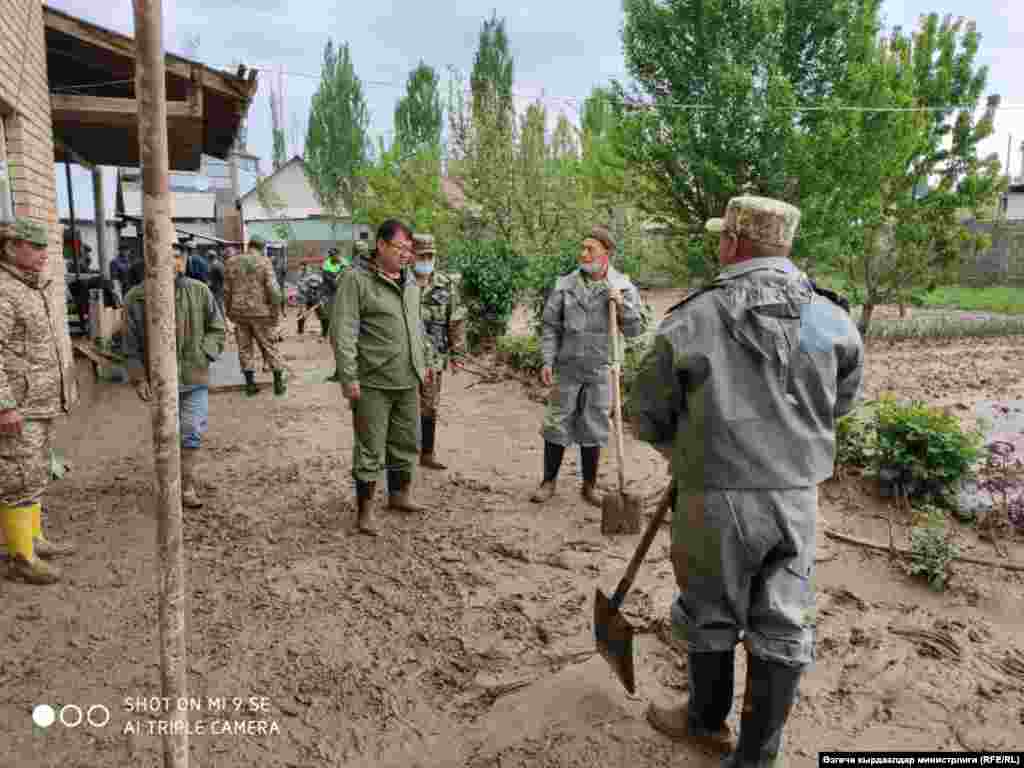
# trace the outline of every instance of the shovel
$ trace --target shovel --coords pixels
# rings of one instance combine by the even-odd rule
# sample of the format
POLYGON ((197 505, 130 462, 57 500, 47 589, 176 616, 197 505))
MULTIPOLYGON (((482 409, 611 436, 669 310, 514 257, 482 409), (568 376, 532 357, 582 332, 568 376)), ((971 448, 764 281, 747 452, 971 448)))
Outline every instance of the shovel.
POLYGON ((629 693, 635 694, 635 679, 633 643, 635 631, 619 610, 649 549, 651 544, 675 498, 675 486, 669 486, 662 495, 655 513, 648 525, 621 581, 610 600, 598 587, 594 607, 594 632, 598 652, 607 660, 629 693))
POLYGON ((602 501, 602 513, 601 530, 602 534, 634 534, 640 531, 640 516, 642 504, 639 498, 625 492, 623 434, 622 430, 620 358, 618 345, 619 339, 616 307, 614 301, 609 301, 609 321, 610 347, 613 351, 614 363, 611 369, 611 383, 614 403, 615 441, 619 487, 617 493, 606 494, 602 501))

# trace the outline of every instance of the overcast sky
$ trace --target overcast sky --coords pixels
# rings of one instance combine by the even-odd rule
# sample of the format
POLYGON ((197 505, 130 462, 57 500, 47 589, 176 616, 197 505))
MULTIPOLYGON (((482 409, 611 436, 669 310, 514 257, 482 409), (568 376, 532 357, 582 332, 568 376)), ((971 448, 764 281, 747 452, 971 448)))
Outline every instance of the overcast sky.
MULTIPOLYGON (((349 42, 357 74, 363 79, 375 135, 390 135, 394 107, 410 70, 421 60, 435 67, 447 82, 449 67, 469 75, 481 25, 494 8, 505 19, 515 63, 515 89, 524 101, 542 97, 551 111, 578 120, 577 110, 593 86, 626 76, 620 36, 622 14, 620 2, 572 0, 522 0, 503 6, 495 0, 380 0, 376 3, 335 0, 304 0, 300 3, 277 0, 164 0, 165 43, 169 51, 184 53, 191 39, 198 37, 197 59, 214 68, 226 68, 238 60, 254 67, 285 69, 285 127, 290 145, 299 150, 310 100, 316 86, 326 38, 349 42)), ((985 152, 997 152, 1005 163, 1008 136, 1013 135, 1013 175, 1022 174, 1020 146, 1024 138, 1024 22, 1024 3, 1019 0, 885 0, 887 23, 912 28, 920 14, 934 11, 975 18, 982 36, 980 60, 990 68, 988 92, 1001 94, 1005 108, 998 113, 996 133, 985 145, 985 152)), ((46 0, 53 7, 131 36, 133 27, 132 0, 46 0)), ((264 172, 269 171, 271 140, 268 72, 260 72, 260 88, 249 113, 248 149, 261 157, 264 172)), ((81 197, 76 179, 76 204, 81 197)))

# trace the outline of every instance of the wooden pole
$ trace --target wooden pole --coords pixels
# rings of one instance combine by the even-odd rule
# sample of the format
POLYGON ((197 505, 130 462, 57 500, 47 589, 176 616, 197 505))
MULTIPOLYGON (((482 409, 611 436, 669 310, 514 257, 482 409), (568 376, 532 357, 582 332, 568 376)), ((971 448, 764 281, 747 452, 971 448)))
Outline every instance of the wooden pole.
POLYGON ((109 244, 106 237, 106 216, 103 186, 103 170, 99 165, 93 165, 92 172, 94 203, 94 216, 97 234, 97 251, 100 271, 105 279, 110 279, 110 259, 109 244))
POLYGON ((145 272, 146 344, 148 373, 155 401, 152 412, 158 529, 159 632, 162 696, 173 704, 164 719, 170 720, 170 733, 163 735, 164 768, 189 768, 187 711, 178 709, 174 703, 187 696, 187 653, 185 633, 185 584, 178 420, 178 378, 176 360, 173 241, 170 207, 166 93, 161 0, 133 0, 136 49, 136 72, 135 87, 138 103, 140 150, 143 191, 143 235, 145 242, 145 272))

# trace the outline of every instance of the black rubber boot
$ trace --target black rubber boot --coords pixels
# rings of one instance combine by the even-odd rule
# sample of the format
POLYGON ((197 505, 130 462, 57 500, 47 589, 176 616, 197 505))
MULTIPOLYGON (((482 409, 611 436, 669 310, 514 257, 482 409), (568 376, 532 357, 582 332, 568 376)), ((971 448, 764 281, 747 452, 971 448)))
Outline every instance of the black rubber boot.
POLYGON ((581 446, 581 454, 583 483, 581 493, 582 497, 591 505, 600 508, 603 500, 597 495, 596 484, 600 454, 600 446, 581 446))
POLYGON ((560 445, 545 441, 544 446, 544 475, 542 483, 530 498, 532 502, 541 503, 550 499, 555 494, 557 478, 564 455, 565 447, 560 445))
POLYGON ((735 655, 733 651, 721 652, 688 653, 689 698, 685 705, 672 708, 664 708, 653 705, 647 711, 648 721, 658 730, 676 740, 687 741, 716 754, 728 754, 734 746, 726 720, 732 705, 734 682, 734 667, 735 655))
POLYGON ((297 322, 297 335, 304 335, 304 331, 306 319, 305 317, 300 317, 297 322))
POLYGON ((376 483, 356 479, 357 515, 357 530, 365 535, 377 536, 378 532, 375 521, 374 496, 376 483))
POLYGON ((781 753, 783 729, 794 704, 803 667, 795 667, 767 661, 751 656, 748 661, 750 665, 749 680, 751 687, 751 710, 743 712, 736 751, 722 762, 722 768, 772 768, 781 753))
POLYGON ((329 322, 321 319, 320 323, 321 323, 322 338, 327 338, 329 334, 329 322))
POLYGON ((286 394, 287 390, 287 386, 285 372, 284 370, 275 370, 273 373, 274 385, 273 383, 274 394, 277 396, 282 396, 286 394))
POLYGON ((245 394, 248 396, 256 396, 259 392, 259 388, 255 381, 255 371, 243 371, 246 384, 245 394))

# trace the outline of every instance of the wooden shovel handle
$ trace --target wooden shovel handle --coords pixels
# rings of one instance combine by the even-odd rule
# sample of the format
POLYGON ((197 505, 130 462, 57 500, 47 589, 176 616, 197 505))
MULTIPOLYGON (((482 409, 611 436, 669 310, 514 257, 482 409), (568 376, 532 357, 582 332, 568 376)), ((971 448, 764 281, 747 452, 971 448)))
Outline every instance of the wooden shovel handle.
POLYGON ((613 611, 617 611, 631 587, 637 573, 644 560, 652 542, 669 510, 673 506, 676 496, 675 483, 666 488, 659 501, 658 506, 644 533, 623 577, 619 583, 610 602, 613 611))
POLYGON ((624 470, 624 446, 622 425, 621 392, 621 381, 619 361, 617 312, 616 303, 609 298, 609 323, 610 345, 613 362, 611 369, 611 385, 613 393, 613 401, 614 423, 616 434, 615 440, 617 467, 620 497, 624 492, 625 487, 624 470))

